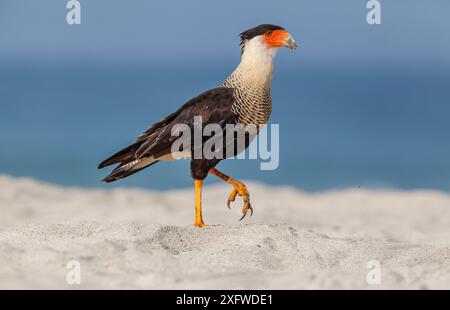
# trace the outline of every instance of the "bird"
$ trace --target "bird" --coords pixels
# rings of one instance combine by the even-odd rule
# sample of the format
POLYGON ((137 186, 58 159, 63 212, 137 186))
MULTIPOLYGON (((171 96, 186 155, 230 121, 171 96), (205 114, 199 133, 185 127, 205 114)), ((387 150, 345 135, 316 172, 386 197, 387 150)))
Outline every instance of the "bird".
POLYGON ((271 82, 273 72, 275 55, 279 47, 286 47, 293 50, 298 46, 291 34, 281 26, 270 24, 262 24, 240 32, 241 59, 239 64, 225 80, 214 88, 206 91, 191 99, 174 112, 151 125, 148 129, 138 136, 135 142, 101 162, 97 167, 101 169, 113 165, 118 165, 102 181, 109 183, 127 177, 153 165, 162 160, 167 161, 182 158, 190 160, 190 170, 194 185, 195 197, 195 214, 194 227, 208 227, 203 218, 202 211, 202 188, 203 182, 208 175, 213 175, 232 185, 232 190, 227 202, 228 209, 238 196, 243 200, 242 214, 241 221, 249 211, 253 215, 253 208, 250 201, 250 194, 245 184, 219 171, 216 166, 221 160, 232 157, 246 149, 253 138, 263 126, 267 124, 272 111, 271 82), (210 124, 218 124, 222 130, 221 134, 225 134, 226 125, 239 125, 244 129, 245 141, 241 147, 234 148, 230 155, 226 151, 237 144, 237 135, 233 135, 231 139, 217 146, 216 150, 227 154, 222 157, 212 158, 204 156, 193 156, 195 151, 213 138, 206 136, 201 138, 200 145, 193 145, 181 150, 177 156, 173 151, 173 144, 180 136, 172 133, 181 125, 194 130, 196 119, 200 118, 200 125, 204 127, 210 124), (246 128, 251 128, 253 124, 256 131, 252 133, 246 128))

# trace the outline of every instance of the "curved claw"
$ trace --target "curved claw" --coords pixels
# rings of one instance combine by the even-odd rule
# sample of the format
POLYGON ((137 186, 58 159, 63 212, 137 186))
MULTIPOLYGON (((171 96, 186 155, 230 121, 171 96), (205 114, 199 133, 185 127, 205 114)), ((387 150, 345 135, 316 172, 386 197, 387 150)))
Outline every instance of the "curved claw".
POLYGON ((239 192, 235 189, 234 188, 228 199, 227 204, 228 209, 232 210, 231 209, 231 205, 230 207, 231 202, 234 202, 236 197, 238 193, 239 192))
POLYGON ((239 220, 240 221, 241 221, 245 218, 246 214, 245 212, 239 220))
POLYGON ((248 198, 247 197, 245 204, 243 208, 243 216, 238 220, 240 221, 246 217, 248 210, 250 210, 250 216, 254 215, 253 214, 253 209, 250 202, 248 198))
POLYGON ((242 209, 243 215, 240 219, 239 221, 241 221, 246 215, 249 209, 250 211, 250 216, 254 215, 253 214, 253 209, 250 202, 250 194, 247 189, 245 185, 243 183, 236 181, 233 180, 233 182, 230 182, 233 186, 234 187, 228 199, 227 203, 227 207, 231 210, 231 202, 234 202, 238 194, 243 199, 244 203, 244 205, 242 209))

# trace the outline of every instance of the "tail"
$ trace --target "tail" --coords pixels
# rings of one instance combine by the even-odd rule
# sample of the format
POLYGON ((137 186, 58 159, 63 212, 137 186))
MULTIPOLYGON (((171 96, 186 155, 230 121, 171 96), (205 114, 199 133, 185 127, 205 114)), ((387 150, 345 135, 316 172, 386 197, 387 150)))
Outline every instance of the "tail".
POLYGON ((115 164, 120 164, 102 181, 109 183, 126 177, 154 164, 166 155, 171 153, 171 142, 163 142, 158 140, 160 135, 165 136, 170 136, 171 132, 171 128, 170 124, 188 105, 192 105, 192 103, 188 101, 182 108, 156 123, 152 125, 143 133, 139 136, 135 143, 113 155, 99 164, 98 168, 100 169, 115 164))
POLYGON ((102 180, 103 182, 110 183, 129 176, 138 172, 145 168, 146 168, 158 162, 159 160, 152 157, 148 157, 146 158, 138 159, 126 162, 123 162, 117 167, 107 176, 102 180))
POLYGON ((152 165, 160 161, 152 156, 144 157, 137 159, 135 154, 139 148, 142 143, 135 143, 113 155, 99 164, 97 168, 101 169, 114 164, 121 163, 111 173, 102 180, 103 181, 108 183, 113 182, 131 175, 138 172, 143 169, 152 165))
POLYGON ((124 149, 116 153, 105 160, 98 165, 98 169, 101 169, 111 165, 127 161, 130 161, 135 156, 135 152, 140 148, 141 143, 135 143, 124 149))

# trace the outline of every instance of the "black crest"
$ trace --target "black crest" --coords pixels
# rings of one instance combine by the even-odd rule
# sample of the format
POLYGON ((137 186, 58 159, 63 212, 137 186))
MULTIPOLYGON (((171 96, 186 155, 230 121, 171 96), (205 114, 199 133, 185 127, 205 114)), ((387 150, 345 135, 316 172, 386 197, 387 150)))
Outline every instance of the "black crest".
POLYGON ((240 34, 240 38, 241 40, 240 44, 243 49, 243 46, 247 40, 251 40, 253 38, 257 36, 262 35, 269 31, 280 30, 286 30, 280 26, 269 24, 263 24, 247 30, 246 30, 240 34))

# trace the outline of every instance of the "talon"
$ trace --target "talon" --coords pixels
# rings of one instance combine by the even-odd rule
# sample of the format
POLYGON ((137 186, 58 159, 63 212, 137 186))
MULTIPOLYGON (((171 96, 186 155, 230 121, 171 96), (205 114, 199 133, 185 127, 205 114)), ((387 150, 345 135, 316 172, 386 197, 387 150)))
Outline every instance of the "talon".
POLYGON ((253 214, 253 209, 250 202, 250 193, 246 187, 243 183, 231 178, 231 177, 227 176, 214 168, 209 169, 209 173, 214 175, 218 177, 232 185, 233 189, 228 199, 227 203, 227 207, 231 210, 231 202, 235 201, 237 194, 244 200, 244 205, 242 209, 243 215, 240 220, 244 218, 250 209, 250 216, 254 215, 253 214))
POLYGON ((250 203, 249 199, 246 199, 245 205, 244 206, 242 210, 243 214, 243 216, 238 220, 240 221, 245 218, 245 217, 247 214, 248 210, 250 210, 250 216, 254 215, 253 214, 253 209, 250 203))
POLYGON ((242 209, 243 215, 240 219, 239 221, 240 221, 245 218, 245 217, 249 209, 251 213, 252 216, 253 214, 253 209, 250 202, 250 194, 245 185, 242 183, 236 181, 233 185, 234 187, 234 191, 233 189, 232 196, 234 193, 234 197, 236 196, 235 192, 237 192, 237 194, 243 198, 244 204, 243 208, 242 209))
POLYGON ((230 207, 231 202, 234 202, 236 197, 238 193, 237 189, 233 189, 233 190, 228 199, 227 204, 227 206, 230 210, 231 209, 231 205, 230 207))
POLYGON ((234 187, 228 199, 227 206, 230 210, 231 209, 230 205, 232 201, 235 201, 237 195, 239 195, 244 201, 244 206, 242 209, 243 216, 238 220, 240 221, 247 215, 247 211, 250 210, 250 216, 253 215, 253 209, 251 204, 250 203, 250 194, 248 191, 247 187, 243 183, 233 180, 234 181, 230 182, 233 187, 234 187))
POLYGON ((241 221, 245 218, 246 214, 245 212, 239 220, 240 221, 241 221))

